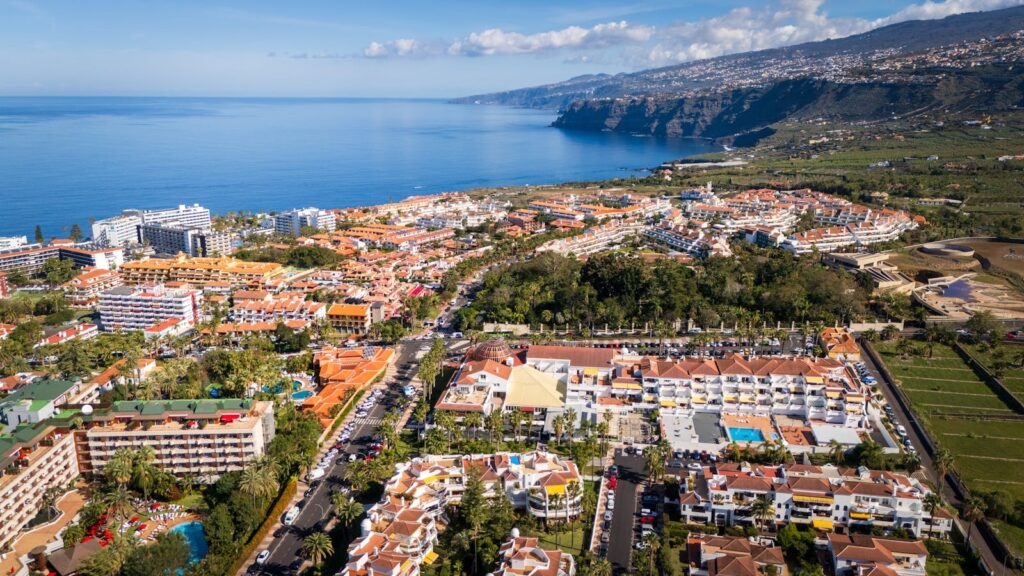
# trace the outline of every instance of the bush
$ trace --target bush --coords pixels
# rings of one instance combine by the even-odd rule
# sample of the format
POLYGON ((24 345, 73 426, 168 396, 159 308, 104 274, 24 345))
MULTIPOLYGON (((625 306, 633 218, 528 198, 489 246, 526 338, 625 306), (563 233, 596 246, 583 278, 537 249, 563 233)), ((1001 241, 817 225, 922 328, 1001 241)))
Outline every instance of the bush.
POLYGON ((297 490, 297 478, 292 476, 282 491, 279 497, 259 527, 249 540, 227 574, 237 573, 270 531, 280 516, 284 514, 297 490))

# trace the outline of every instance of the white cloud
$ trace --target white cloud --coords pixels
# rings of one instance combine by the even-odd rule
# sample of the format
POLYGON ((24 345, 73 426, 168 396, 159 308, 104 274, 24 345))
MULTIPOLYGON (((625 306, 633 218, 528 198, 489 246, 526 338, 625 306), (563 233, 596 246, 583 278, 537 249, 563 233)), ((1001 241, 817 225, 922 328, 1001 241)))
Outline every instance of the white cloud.
POLYGON ((590 28, 572 26, 559 30, 537 33, 528 35, 514 32, 506 32, 500 29, 492 29, 473 33, 452 43, 447 50, 449 55, 480 56, 515 54, 528 54, 569 48, 580 50, 592 50, 603 49, 626 44, 641 44, 648 41, 654 33, 654 27, 632 25, 624 21, 596 25, 590 28))
POLYGON ((567 62, 588 63, 598 59, 579 52, 590 52, 607 56, 609 48, 621 48, 624 56, 637 66, 662 65, 840 37, 863 32, 877 27, 913 19, 933 19, 966 12, 997 9, 1024 4, 1024 0, 929 0, 909 5, 886 17, 872 20, 857 18, 831 18, 824 8, 825 0, 776 0, 758 8, 740 7, 715 17, 693 21, 678 21, 658 28, 621 21, 599 24, 588 28, 577 26, 531 34, 511 32, 496 28, 471 33, 450 43, 404 39, 372 43, 362 51, 362 57, 373 58, 397 57, 521 55, 570 50, 567 62))

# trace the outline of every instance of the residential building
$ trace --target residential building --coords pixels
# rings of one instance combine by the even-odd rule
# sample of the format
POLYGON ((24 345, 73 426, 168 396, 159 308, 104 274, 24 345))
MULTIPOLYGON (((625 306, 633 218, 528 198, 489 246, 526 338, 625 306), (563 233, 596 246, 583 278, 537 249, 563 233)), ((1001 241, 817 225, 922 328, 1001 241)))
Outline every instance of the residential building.
POLYGON ((755 520, 751 506, 756 499, 765 498, 771 502, 774 512, 771 521, 777 524, 794 523, 810 525, 819 530, 831 530, 836 527, 869 531, 875 527, 886 529, 902 528, 916 535, 924 533, 941 537, 952 529, 952 519, 945 511, 937 510, 934 518, 923 501, 932 490, 911 476, 896 472, 798 464, 771 466, 750 465, 745 463, 721 463, 690 474, 681 485, 680 505, 683 521, 720 525, 752 524, 755 520))
POLYGON ((117 271, 88 267, 86 267, 75 277, 61 286, 70 305, 74 307, 90 307, 98 304, 100 293, 115 287, 122 286, 122 281, 120 275, 117 271))
POLYGON ((82 388, 81 381, 57 380, 45 378, 37 378, 13 390, 0 401, 0 421, 4 432, 10 432, 22 424, 36 424, 54 416, 60 407, 69 402, 82 388))
POLYGON ((7 433, 0 434, 0 550, 4 550, 20 536, 20 531, 42 510, 44 497, 51 489, 62 489, 68 487, 79 474, 72 435, 67 428, 46 423, 24 424, 7 433))
POLYGON ((839 576, 925 576, 928 554, 927 546, 920 540, 907 540, 879 537, 866 534, 836 534, 832 533, 827 535, 828 549, 832 562, 833 574, 839 576))
POLYGON ((727 257, 732 255, 727 239, 704 230, 666 226, 650 228, 645 230, 645 235, 657 242, 668 245, 672 249, 701 259, 713 256, 727 257))
POLYGON ((861 359, 860 349, 853 335, 845 328, 826 327, 818 335, 819 342, 825 351, 827 356, 832 359, 856 362, 861 359))
POLYGON ((372 324, 371 313, 371 304, 356 304, 334 303, 326 310, 326 317, 329 323, 338 331, 347 334, 363 335, 368 333, 372 324))
POLYGON ((206 228, 185 227, 173 221, 163 221, 138 225, 138 236, 139 242, 150 246, 157 254, 172 255, 183 253, 190 256, 203 257, 226 256, 232 251, 231 236, 228 232, 219 232, 206 228))
POLYGON ((249 262, 227 257, 215 258, 189 258, 182 255, 173 259, 146 259, 128 262, 121 267, 120 271, 125 284, 134 285, 150 283, 185 282, 199 286, 204 285, 209 282, 227 282, 236 287, 249 287, 260 286, 284 274, 284 268, 278 263, 249 262))
POLYGON ((696 576, 767 576, 771 571, 780 576, 788 575, 788 568, 781 548, 775 546, 771 540, 708 534, 695 534, 687 538, 687 550, 689 561, 689 574, 696 576), (771 565, 774 570, 768 570, 771 565))
POLYGON ((79 467, 84 475, 94 475, 104 467, 118 449, 125 447, 137 449, 147 445, 155 454, 154 465, 179 477, 193 477, 202 482, 213 482, 222 474, 243 469, 247 463, 263 455, 275 434, 273 402, 245 399, 216 400, 126 401, 115 402, 107 409, 82 410, 83 428, 74 432, 79 467))
POLYGON ((44 336, 34 347, 50 345, 55 345, 77 339, 86 340, 94 337, 98 335, 98 329, 96 325, 83 322, 73 326, 46 333, 44 336))
POLYGON ((512 536, 499 548, 497 568, 491 573, 495 576, 574 576, 576 572, 576 564, 572 555, 557 549, 540 548, 538 537, 518 537, 518 531, 514 530, 512 536))
POLYGON ((282 234, 300 237, 302 228, 311 228, 321 230, 334 231, 336 227, 336 217, 334 213, 316 208, 297 209, 279 213, 274 220, 275 231, 282 234))
POLYGON ((328 304, 307 300, 300 294, 289 293, 278 296, 272 296, 268 294, 265 298, 245 300, 236 298, 229 315, 232 322, 249 323, 269 322, 274 323, 279 321, 298 320, 313 323, 317 323, 327 317, 328 304))
POLYGON ((92 225, 92 240, 101 245, 118 247, 138 242, 138 235, 137 228, 142 222, 141 216, 135 212, 131 212, 96 221, 92 225))
POLYGON ((548 241, 537 248, 537 252, 551 251, 563 255, 573 254, 578 257, 582 257, 611 249, 640 234, 644 228, 642 223, 636 222, 627 222, 620 220, 612 220, 606 224, 593 227, 576 236, 548 241))
POLYGON ((141 224, 149 224, 161 222, 174 222, 183 227, 191 228, 208 229, 212 228, 212 222, 210 210, 197 204, 191 205, 180 205, 175 208, 151 210, 126 210, 123 214, 133 214, 138 215, 141 224))
POLYGON ((6 250, 18 248, 28 244, 28 240, 26 236, 12 236, 8 237, 0 237, 0 250, 6 250))
POLYGON ((13 270, 18 270, 28 274, 33 274, 39 272, 46 260, 53 258, 71 259, 77 267, 91 267, 105 269, 116 269, 124 263, 124 251, 121 247, 112 248, 90 243, 54 243, 49 245, 33 244, 7 250, 0 250, 0 272, 9 272, 13 270))
POLYGON ((201 320, 202 292, 188 287, 170 287, 160 284, 146 284, 135 286, 120 286, 103 292, 99 298, 100 321, 104 331, 125 331, 144 330, 172 319, 185 323, 188 327, 192 327, 201 320))
POLYGON ((351 348, 326 346, 315 352, 313 360, 321 390, 317 394, 306 399, 302 405, 303 409, 313 412, 325 427, 330 426, 336 416, 335 407, 345 402, 351 395, 368 386, 383 375, 394 357, 394 349, 381 347, 351 348))

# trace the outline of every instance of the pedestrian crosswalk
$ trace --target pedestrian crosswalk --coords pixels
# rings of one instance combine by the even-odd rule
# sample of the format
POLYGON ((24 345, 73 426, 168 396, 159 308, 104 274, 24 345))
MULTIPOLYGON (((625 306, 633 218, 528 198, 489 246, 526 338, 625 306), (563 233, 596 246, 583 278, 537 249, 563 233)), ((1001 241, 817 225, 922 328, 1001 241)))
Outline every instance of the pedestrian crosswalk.
POLYGON ((382 417, 364 417, 360 418, 358 416, 355 420, 356 424, 361 425, 368 425, 375 426, 380 425, 382 421, 382 417))

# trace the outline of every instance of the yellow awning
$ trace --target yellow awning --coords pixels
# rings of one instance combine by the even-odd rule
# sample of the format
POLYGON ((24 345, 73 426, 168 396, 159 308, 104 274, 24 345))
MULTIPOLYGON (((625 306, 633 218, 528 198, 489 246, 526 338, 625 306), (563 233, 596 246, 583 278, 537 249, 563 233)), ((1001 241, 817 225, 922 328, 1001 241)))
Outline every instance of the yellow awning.
POLYGON ((636 383, 618 382, 613 382, 612 386, 613 389, 634 390, 641 390, 642 386, 636 383))
POLYGON ((435 552, 431 550, 431 551, 426 554, 423 559, 423 564, 430 565, 434 563, 438 559, 439 555, 435 552))
POLYGON ((841 397, 841 393, 838 391, 833 391, 829 390, 825 392, 825 394, 826 398, 833 399, 837 399, 841 397))
POLYGON ((850 517, 854 519, 861 519, 863 520, 870 519, 870 514, 862 512, 850 512, 850 517))
POLYGON ((656 395, 652 394, 644 394, 642 399, 646 402, 652 402, 656 400, 656 395))
POLYGON ((545 490, 548 495, 565 494, 565 485, 553 485, 551 486, 546 486, 545 490))
POLYGON ((662 399, 659 404, 663 407, 674 407, 677 405, 675 401, 671 400, 662 399))
POLYGON ((733 395, 726 395, 723 399, 727 402, 735 402, 737 401, 737 397, 733 395))
POLYGON ((599 373, 597 368, 584 368, 583 372, 584 376, 597 376, 599 373))
POLYGON ((805 381, 809 383, 821 384, 825 383, 823 377, 815 376, 806 376, 805 381))
POLYGON ((819 529, 826 530, 831 530, 833 527, 833 523, 831 520, 821 519, 812 519, 812 526, 819 529))
POLYGON ((706 403, 706 398, 703 396, 696 395, 698 396, 693 396, 692 401, 695 403, 706 403))
POLYGON ((797 502, 815 503, 833 505, 833 499, 829 497, 822 497, 799 495, 794 495, 793 500, 797 502))

